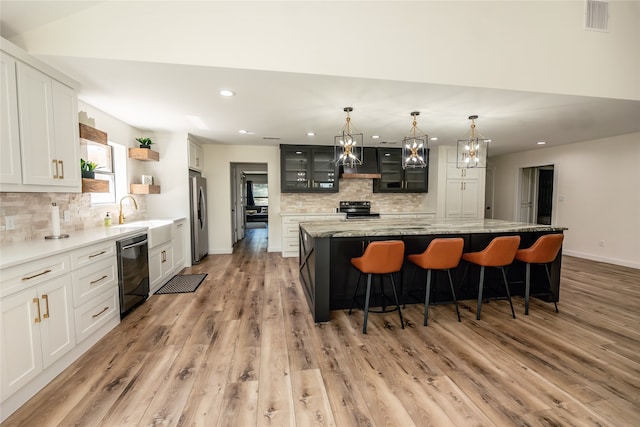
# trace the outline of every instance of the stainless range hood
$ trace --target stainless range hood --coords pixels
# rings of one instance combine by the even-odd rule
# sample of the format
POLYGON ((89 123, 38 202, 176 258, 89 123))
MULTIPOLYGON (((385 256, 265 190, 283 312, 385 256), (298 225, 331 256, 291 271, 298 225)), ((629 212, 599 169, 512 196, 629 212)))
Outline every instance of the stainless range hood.
POLYGON ((377 151, 375 147, 364 147, 363 154, 362 165, 353 167, 343 166, 340 167, 340 178, 351 179, 377 179, 381 177, 378 167, 377 151))

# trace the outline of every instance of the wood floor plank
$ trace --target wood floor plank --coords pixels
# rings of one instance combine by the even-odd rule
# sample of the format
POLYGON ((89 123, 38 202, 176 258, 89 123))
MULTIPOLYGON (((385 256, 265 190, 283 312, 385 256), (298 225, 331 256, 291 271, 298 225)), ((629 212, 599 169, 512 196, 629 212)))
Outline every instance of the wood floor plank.
POLYGON ((361 333, 363 311, 332 310, 328 323, 314 324, 300 283, 297 259, 267 252, 267 229, 250 229, 231 254, 209 255, 199 264, 183 269, 183 274, 207 273, 207 278, 193 294, 154 295, 8 419, 1 426, 118 426, 140 425, 203 426, 396 426, 491 426, 640 425, 640 270, 563 256, 559 313, 548 303, 532 298, 529 316, 524 316, 524 299, 514 298, 517 319, 512 319, 507 301, 483 303, 482 321, 475 321, 475 301, 461 301, 462 323, 458 322, 452 305, 437 305, 430 308, 429 327, 422 327, 423 305, 408 305, 403 312, 407 326, 401 330, 397 313, 370 314, 367 336, 361 333))
POLYGON ((292 389, 294 402, 296 422, 300 426, 336 426, 336 425, 321 374, 319 369, 310 369, 308 370, 300 370, 292 372, 292 389))

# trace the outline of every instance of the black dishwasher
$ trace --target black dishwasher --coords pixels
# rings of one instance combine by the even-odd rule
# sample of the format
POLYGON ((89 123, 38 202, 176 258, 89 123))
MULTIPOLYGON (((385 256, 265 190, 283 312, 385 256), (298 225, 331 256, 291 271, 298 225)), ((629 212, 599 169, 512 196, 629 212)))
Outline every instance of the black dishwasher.
POLYGON ((120 316, 122 320, 128 313, 147 299, 149 292, 148 242, 146 233, 117 241, 118 279, 120 307, 120 316))

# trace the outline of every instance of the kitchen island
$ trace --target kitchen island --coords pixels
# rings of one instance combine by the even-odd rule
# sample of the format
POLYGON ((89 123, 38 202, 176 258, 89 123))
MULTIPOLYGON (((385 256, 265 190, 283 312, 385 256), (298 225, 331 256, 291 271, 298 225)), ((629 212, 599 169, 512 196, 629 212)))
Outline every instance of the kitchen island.
MULTIPOLYGON (((300 244, 299 263, 301 283, 315 322, 324 322, 330 320, 330 311, 349 308, 358 278, 358 272, 350 263, 351 258, 361 256, 368 242, 382 240, 403 240, 405 244, 405 255, 423 252, 431 240, 440 237, 461 237, 465 240, 464 252, 481 251, 496 236, 519 235, 521 239, 520 248, 528 248, 543 234, 562 233, 566 228, 562 227, 497 220, 460 220, 380 219, 359 219, 300 223, 299 235, 300 244)), ((416 270, 406 261, 396 280, 402 303, 418 303, 424 300, 425 271, 416 270)), ((452 272, 456 294, 459 300, 476 299, 479 279, 478 269, 471 265, 467 274, 463 275, 465 265, 461 262, 460 266, 452 272)), ((432 303, 449 302, 451 298, 446 273, 435 272, 432 298, 432 303)), ((541 296, 550 301, 544 268, 533 268, 531 276, 531 296, 541 296)), ((509 269, 508 279, 513 296, 524 295, 524 266, 515 262, 509 269)), ((485 280, 485 294, 487 298, 495 298, 502 295, 504 288, 499 281, 499 269, 487 269, 485 280), (495 293, 492 288, 492 284, 497 284, 495 293)), ((561 251, 550 266, 551 281, 556 301, 559 297, 561 251)))

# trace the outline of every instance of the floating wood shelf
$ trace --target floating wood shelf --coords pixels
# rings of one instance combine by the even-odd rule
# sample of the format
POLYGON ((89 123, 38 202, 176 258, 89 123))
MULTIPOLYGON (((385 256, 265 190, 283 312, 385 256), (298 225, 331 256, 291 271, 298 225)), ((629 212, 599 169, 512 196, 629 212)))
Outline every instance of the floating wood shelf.
POLYGON ((160 194, 160 186, 158 185, 136 184, 130 184, 130 193, 133 194, 160 194))
POLYGON ((103 180, 94 179, 86 178, 82 178, 82 193, 109 193, 109 181, 103 180))
POLYGON ((130 158, 143 161, 159 161, 159 153, 154 151, 150 149, 140 148, 129 148, 128 153, 130 158))
POLYGON ((82 139, 106 145, 108 140, 107 133, 104 132, 84 124, 80 123, 79 126, 79 137, 82 139))

